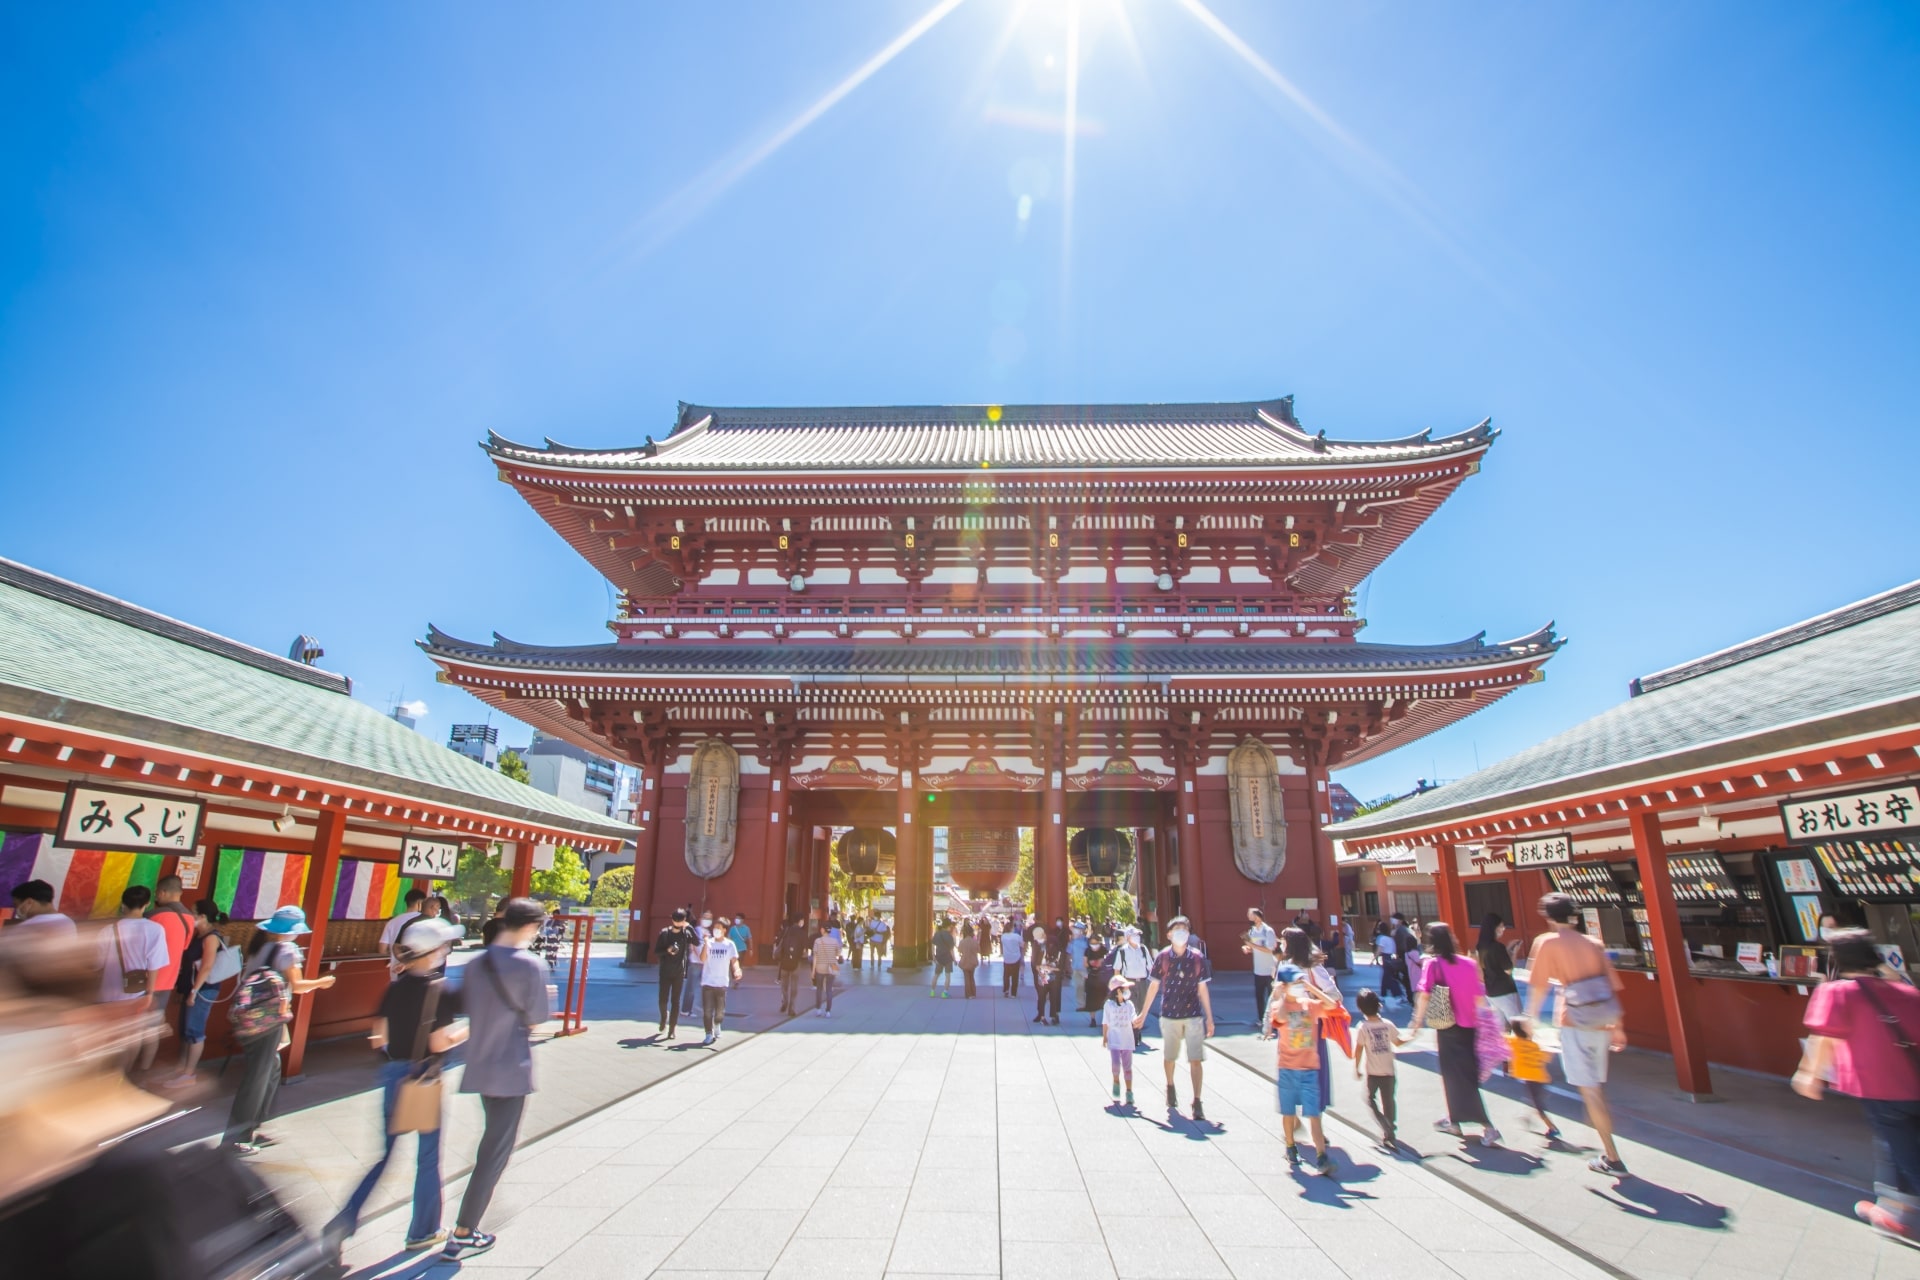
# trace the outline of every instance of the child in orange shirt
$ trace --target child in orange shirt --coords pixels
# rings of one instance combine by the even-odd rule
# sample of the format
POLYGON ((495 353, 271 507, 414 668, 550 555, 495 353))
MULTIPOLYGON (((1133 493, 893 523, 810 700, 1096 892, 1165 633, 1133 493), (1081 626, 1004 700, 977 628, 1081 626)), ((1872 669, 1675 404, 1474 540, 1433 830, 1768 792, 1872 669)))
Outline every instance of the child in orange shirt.
POLYGON ((1550 1080, 1546 1050, 1531 1039, 1528 1023, 1524 1016, 1509 1019, 1507 1042, 1511 1059, 1508 1073, 1525 1085, 1530 1099, 1545 1127, 1545 1137, 1550 1141, 1560 1138, 1560 1133, 1545 1109, 1545 1086, 1550 1080))

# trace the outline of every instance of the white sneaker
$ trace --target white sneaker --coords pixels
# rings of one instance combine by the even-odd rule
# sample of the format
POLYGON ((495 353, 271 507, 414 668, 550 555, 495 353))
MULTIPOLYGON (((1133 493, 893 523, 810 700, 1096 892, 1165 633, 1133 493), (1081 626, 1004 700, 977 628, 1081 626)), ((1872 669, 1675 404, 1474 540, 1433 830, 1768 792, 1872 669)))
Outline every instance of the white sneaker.
POLYGON ((1502 1136, 1496 1128, 1489 1126, 1484 1129, 1480 1139, 1480 1145, 1486 1148, 1494 1148, 1500 1145, 1502 1136))

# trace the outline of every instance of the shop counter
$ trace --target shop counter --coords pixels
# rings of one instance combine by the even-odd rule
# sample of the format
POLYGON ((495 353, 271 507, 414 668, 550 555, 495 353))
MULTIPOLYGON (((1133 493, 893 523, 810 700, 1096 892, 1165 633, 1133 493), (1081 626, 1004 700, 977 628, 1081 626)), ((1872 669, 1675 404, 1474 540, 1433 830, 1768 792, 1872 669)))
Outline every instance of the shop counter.
MULTIPOLYGON (((1690 970, 1684 980, 1693 984, 1696 1006, 1705 1035, 1709 1063, 1785 1077, 1792 1075, 1801 1055, 1800 1041, 1807 999, 1815 980, 1709 970, 1690 970)), ((1633 1047, 1671 1052, 1659 983, 1667 978, 1652 968, 1615 965, 1623 984, 1622 1001, 1629 1040, 1633 1047)))

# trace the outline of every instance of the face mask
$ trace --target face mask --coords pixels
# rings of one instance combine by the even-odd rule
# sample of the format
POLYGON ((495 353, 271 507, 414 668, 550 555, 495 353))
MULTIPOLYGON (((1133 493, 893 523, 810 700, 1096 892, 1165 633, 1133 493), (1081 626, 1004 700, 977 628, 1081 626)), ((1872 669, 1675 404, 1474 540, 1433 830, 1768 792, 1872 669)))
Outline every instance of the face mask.
POLYGON ((1169 931, 1168 936, 1170 943, 1176 946, 1184 946, 1190 938, 1190 931, 1181 927, 1169 931))
POLYGON ((703 928, 709 928, 713 926, 713 921, 711 917, 703 917, 700 923, 703 928))

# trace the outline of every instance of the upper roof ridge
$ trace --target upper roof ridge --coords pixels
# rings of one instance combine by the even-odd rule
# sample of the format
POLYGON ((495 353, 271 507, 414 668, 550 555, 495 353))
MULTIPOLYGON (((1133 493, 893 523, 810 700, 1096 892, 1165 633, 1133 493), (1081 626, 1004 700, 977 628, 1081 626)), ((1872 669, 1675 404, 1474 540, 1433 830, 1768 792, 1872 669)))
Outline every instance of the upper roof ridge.
POLYGON ((180 643, 287 678, 342 694, 351 694, 351 680, 346 676, 313 667, 232 639, 20 563, 0 557, 0 582, 169 640, 180 643))
POLYGON ((1629 695, 1636 697, 1717 671, 1817 638, 1920 603, 1920 581, 1915 581, 1681 664, 1634 679, 1629 685, 1629 695))

